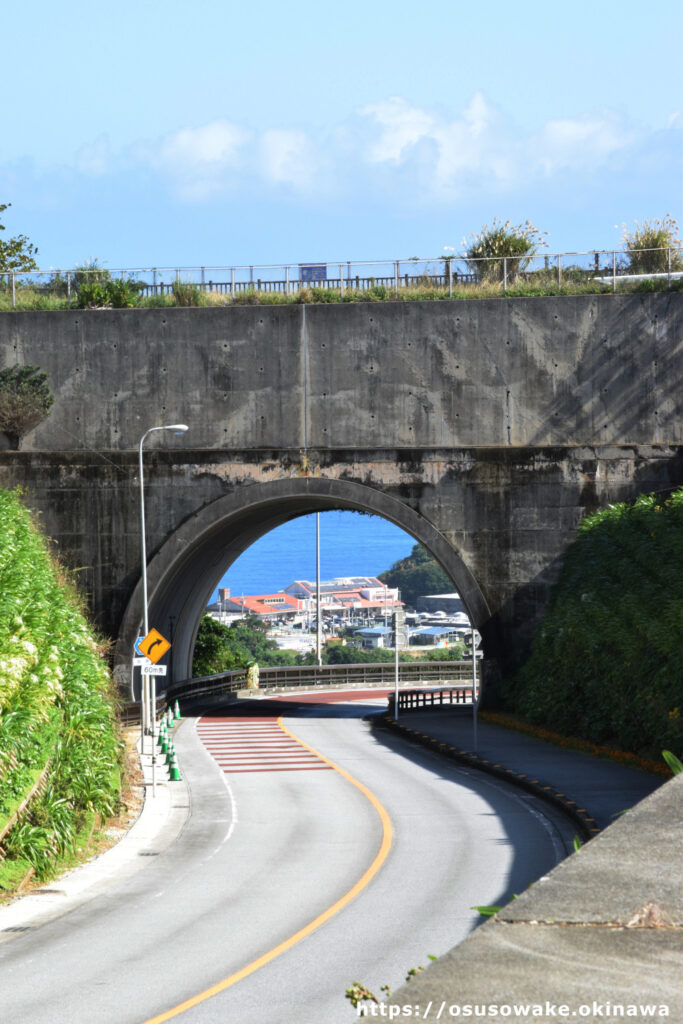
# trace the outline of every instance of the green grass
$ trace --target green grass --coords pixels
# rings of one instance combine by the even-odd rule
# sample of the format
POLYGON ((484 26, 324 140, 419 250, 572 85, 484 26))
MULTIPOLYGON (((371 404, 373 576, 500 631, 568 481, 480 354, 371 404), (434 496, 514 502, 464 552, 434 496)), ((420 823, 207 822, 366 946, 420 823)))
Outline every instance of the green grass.
POLYGON ((122 746, 118 733, 115 700, 102 650, 87 623, 72 584, 47 551, 47 546, 15 492, 0 491, 0 625, 0 815, 9 818, 49 759, 51 763, 44 791, 37 794, 1 843, 9 860, 28 859, 40 879, 50 873, 52 863, 72 850, 85 816, 91 812, 105 817, 118 811, 122 746))
MULTIPOLYGON (((186 283, 176 284, 164 294, 137 298, 134 304, 137 308, 171 308, 180 306, 283 305, 403 301, 458 301, 474 299, 556 296, 612 293, 612 284, 601 284, 567 268, 563 273, 562 286, 558 287, 556 275, 550 272, 541 274, 533 281, 510 281, 506 292, 501 283, 454 284, 452 300, 446 287, 426 284, 399 288, 397 297, 392 286, 380 285, 363 290, 345 289, 343 294, 338 290, 311 286, 291 294, 253 290, 238 292, 233 300, 228 292, 202 291, 199 286, 186 283)), ((12 306, 11 293, 6 289, 0 289, 0 311, 63 310, 77 307, 76 294, 69 303, 64 297, 17 285, 16 306, 12 306)), ((664 278, 639 282, 621 282, 617 279, 617 294, 683 290, 683 282, 674 279, 669 286, 664 278)))

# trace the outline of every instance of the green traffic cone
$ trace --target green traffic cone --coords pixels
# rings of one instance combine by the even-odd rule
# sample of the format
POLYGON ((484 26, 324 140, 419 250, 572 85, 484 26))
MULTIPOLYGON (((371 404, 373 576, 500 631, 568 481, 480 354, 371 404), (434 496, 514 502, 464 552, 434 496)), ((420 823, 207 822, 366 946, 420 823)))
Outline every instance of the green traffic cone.
POLYGON ((166 756, 166 765, 170 768, 175 751, 172 742, 169 742, 167 749, 166 756))
POLYGON ((172 758, 170 766, 170 773, 169 777, 170 781, 181 781, 181 776, 178 768, 177 759, 176 755, 174 750, 172 754, 172 758))
POLYGON ((180 709, 179 705, 179 701, 176 699, 174 707, 174 716, 176 721, 180 721, 181 717, 180 709))
POLYGON ((174 720, 173 713, 170 706, 167 711, 167 724, 169 729, 173 729, 172 728, 174 724, 174 720))

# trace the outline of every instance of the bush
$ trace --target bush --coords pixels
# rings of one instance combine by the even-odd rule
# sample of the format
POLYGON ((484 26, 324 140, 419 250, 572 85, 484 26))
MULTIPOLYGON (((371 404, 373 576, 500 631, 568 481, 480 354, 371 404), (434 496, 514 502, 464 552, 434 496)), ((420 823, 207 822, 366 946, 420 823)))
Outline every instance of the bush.
POLYGON ((190 282, 175 281, 172 285, 172 290, 176 306, 191 307, 198 307, 206 304, 203 293, 198 286, 190 282))
POLYGON ((531 656, 514 681, 505 688, 510 708, 525 715, 534 723, 596 743, 610 743, 637 754, 657 755, 665 747, 679 754, 683 746, 683 668, 680 657, 683 640, 683 488, 664 501, 656 496, 640 497, 633 505, 617 504, 584 519, 576 540, 567 550, 548 611, 534 641, 531 656))
POLYGON ((503 257, 510 258, 506 268, 508 280, 512 280, 524 270, 539 247, 548 244, 543 241, 543 233, 528 221, 514 227, 509 220, 504 223, 495 217, 491 225, 484 225, 478 234, 473 233, 464 253, 464 257, 468 267, 480 282, 499 282, 503 280, 504 270, 503 257))
POLYGON ((97 260, 78 268, 74 276, 74 286, 77 296, 77 307, 82 308, 99 308, 107 306, 115 308, 131 308, 137 306, 139 302, 139 295, 142 285, 131 279, 118 278, 114 279, 108 271, 98 265, 97 260))
POLYGON ((635 229, 629 232, 625 224, 621 225, 623 229, 622 242, 627 255, 625 266, 632 274, 663 273, 683 270, 683 259, 677 221, 667 213, 662 220, 656 219, 641 222, 635 221, 635 229))

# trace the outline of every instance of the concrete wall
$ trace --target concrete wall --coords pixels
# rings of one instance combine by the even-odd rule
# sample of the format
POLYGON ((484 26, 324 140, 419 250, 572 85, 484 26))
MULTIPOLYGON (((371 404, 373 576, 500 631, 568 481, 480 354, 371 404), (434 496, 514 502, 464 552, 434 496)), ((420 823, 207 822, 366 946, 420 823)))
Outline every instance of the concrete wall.
POLYGON ((152 609, 158 627, 179 631, 174 653, 186 670, 201 605, 228 564, 261 533, 293 516, 323 508, 365 508, 386 516, 430 547, 453 578, 475 623, 501 664, 514 663, 522 654, 544 605, 564 549, 583 513, 608 502, 628 499, 642 490, 664 490, 683 481, 682 294, 666 294, 307 306, 18 313, 0 315, 0 365, 35 364, 47 371, 56 400, 48 418, 25 438, 21 452, 0 451, 0 486, 22 484, 67 563, 75 566, 101 628, 128 643, 139 619, 139 540, 136 444, 148 426, 185 421, 191 430, 183 439, 154 434, 145 460, 152 609))
POLYGON ((683 377, 682 294, 646 295, 605 295, 439 302, 399 302, 307 306, 11 313, 0 315, 0 359, 3 365, 32 362, 48 372, 57 401, 49 419, 24 441, 25 450, 133 448, 148 425, 171 419, 191 424, 191 447, 229 450, 307 448, 419 448, 683 443, 681 381, 683 377))

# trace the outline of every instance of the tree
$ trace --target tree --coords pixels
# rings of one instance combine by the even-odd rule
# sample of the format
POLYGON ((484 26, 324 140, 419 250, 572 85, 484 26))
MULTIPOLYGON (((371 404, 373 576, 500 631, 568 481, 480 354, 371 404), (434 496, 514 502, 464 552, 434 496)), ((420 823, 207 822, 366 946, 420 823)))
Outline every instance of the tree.
POLYGON ((651 220, 635 221, 634 231, 628 231, 625 224, 622 224, 622 240, 627 257, 626 266, 629 272, 634 274, 665 273, 669 270, 680 271, 683 267, 683 259, 677 221, 667 213, 662 220, 656 218, 651 220))
POLYGON ((378 578, 389 587, 398 587, 403 601, 410 607, 416 607, 418 597, 428 594, 451 592, 455 589, 453 583, 429 552, 417 543, 413 548, 409 556, 396 562, 390 569, 380 574, 378 578))
POLYGON ((38 367, 29 365, 24 366, 16 365, 0 371, 0 430, 6 434, 12 449, 18 450, 22 437, 44 419, 48 414, 54 400, 47 382, 47 374, 40 371, 38 367))
MULTIPOLYGON (((0 239, 0 272, 17 271, 28 271, 38 269, 34 258, 38 252, 37 248, 22 234, 6 240, 0 239)), ((12 204, 0 204, 0 216, 8 207, 12 204)), ((4 224, 0 224, 0 232, 5 230, 4 224)))
POLYGON ((255 616, 250 615, 228 627, 206 614, 201 621, 195 645, 193 661, 193 674, 200 676, 209 675, 246 667, 255 661, 262 665, 290 665, 296 663, 295 655, 290 651, 280 650, 275 641, 268 638, 268 626, 255 616))
POLYGON ((514 227, 509 220, 503 223, 495 217, 491 225, 484 224, 478 234, 472 234, 464 254, 465 261, 480 282, 502 282, 506 273, 508 279, 512 279, 525 269, 539 247, 547 244, 543 239, 543 233, 528 221, 514 227), (502 263, 507 256, 507 264, 502 263))

